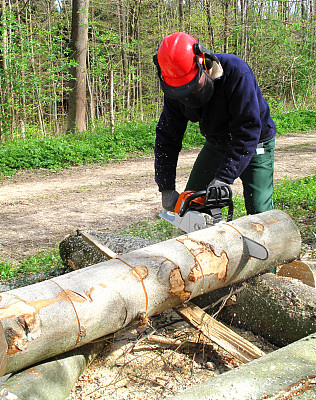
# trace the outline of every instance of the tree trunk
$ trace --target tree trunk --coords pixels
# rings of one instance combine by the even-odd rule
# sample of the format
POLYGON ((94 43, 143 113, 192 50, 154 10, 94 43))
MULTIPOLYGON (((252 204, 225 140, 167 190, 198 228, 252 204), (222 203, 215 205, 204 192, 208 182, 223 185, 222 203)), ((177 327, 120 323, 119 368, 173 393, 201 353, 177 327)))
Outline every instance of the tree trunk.
MULTIPOLYGON (((220 319, 230 324, 247 329, 265 338, 271 343, 278 346, 284 346, 300 339, 316 331, 316 289, 302 283, 298 280, 274 275, 269 273, 252 279, 245 283, 237 289, 233 297, 229 298, 225 307, 220 310, 220 319)), ((208 305, 213 301, 207 294, 194 301, 200 306, 208 305)), ((209 312, 215 312, 215 309, 209 312)))
POLYGON ((184 31, 184 13, 183 4, 183 0, 178 0, 179 19, 179 31, 184 31))
POLYGON ((315 388, 316 380, 314 375, 315 371, 316 355, 315 357, 316 335, 310 335, 310 336, 242 366, 232 370, 182 393, 169 399, 176 400, 219 400, 229 400, 274 399, 290 399, 294 398, 310 400, 315 399, 315 388))
POLYGON ((69 109, 68 114, 68 123, 67 132, 70 133, 77 131, 82 131, 86 129, 86 123, 85 119, 86 109, 86 64, 87 50, 88 28, 88 18, 89 0, 73 0, 72 15, 72 23, 70 47, 72 51, 71 58, 76 64, 70 68, 70 74, 72 78, 70 82, 69 109))
POLYGON ((114 114, 114 73, 112 68, 110 71, 110 86, 109 91, 110 109, 110 121, 111 133, 114 134, 115 121, 114 114))
POLYGON ((185 301, 205 293, 249 278, 298 257, 301 246, 301 239, 298 229, 289 216, 278 210, 272 210, 262 214, 246 216, 229 223, 223 223, 119 256, 112 260, 29 286, 2 293, 0 305, 0 320, 4 329, 8 345, 7 373, 16 371, 40 361, 90 342, 95 339, 114 332, 137 320, 146 321, 148 317, 179 305, 185 301), (250 257, 246 242, 246 238, 262 243, 269 249, 269 256, 265 261, 250 257))

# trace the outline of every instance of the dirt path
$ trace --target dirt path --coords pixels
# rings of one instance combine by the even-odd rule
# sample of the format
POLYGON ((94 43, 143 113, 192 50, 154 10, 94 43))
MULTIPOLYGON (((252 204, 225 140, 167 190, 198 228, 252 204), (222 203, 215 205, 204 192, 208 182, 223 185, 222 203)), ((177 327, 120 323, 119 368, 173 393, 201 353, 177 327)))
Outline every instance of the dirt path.
MULTIPOLYGON (((0 258, 19 260, 60 242, 63 237, 78 229, 102 229, 113 231, 138 221, 154 219, 161 209, 160 196, 154 180, 153 157, 145 157, 137 159, 99 166, 80 166, 58 172, 41 171, 34 173, 22 173, 7 181, 0 182, 0 203, 1 207, 0 220, 0 258)), ((276 138, 276 157, 275 176, 278 181, 286 176, 290 179, 296 179, 316 172, 316 132, 276 138)), ((182 191, 198 150, 183 152, 180 157, 177 180, 177 190, 182 191)), ((233 187, 234 192, 241 192, 241 183, 237 180, 233 187)))

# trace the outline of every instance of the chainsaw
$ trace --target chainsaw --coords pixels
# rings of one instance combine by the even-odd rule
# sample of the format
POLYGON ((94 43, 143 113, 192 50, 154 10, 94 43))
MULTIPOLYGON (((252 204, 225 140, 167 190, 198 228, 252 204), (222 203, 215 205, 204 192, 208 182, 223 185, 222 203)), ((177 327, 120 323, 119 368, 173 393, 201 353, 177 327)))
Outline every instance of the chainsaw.
POLYGON ((213 226, 223 220, 222 212, 222 208, 228 207, 228 213, 226 221, 231 221, 233 216, 233 209, 232 192, 230 186, 226 185, 219 186, 213 186, 209 187, 205 190, 196 192, 194 191, 185 191, 180 194, 173 212, 164 210, 159 216, 178 228, 187 233, 213 226))
MULTIPOLYGON (((180 194, 173 212, 164 210, 158 215, 163 219, 187 233, 210 227, 222 221, 223 221, 222 208, 228 207, 226 222, 231 221, 233 216, 233 209, 232 192, 230 186, 226 185, 220 186, 212 186, 203 191, 193 192, 195 191, 185 191, 180 194)), ((247 248, 249 257, 253 257, 262 260, 268 259, 268 249, 263 245, 245 236, 242 237, 247 248)))

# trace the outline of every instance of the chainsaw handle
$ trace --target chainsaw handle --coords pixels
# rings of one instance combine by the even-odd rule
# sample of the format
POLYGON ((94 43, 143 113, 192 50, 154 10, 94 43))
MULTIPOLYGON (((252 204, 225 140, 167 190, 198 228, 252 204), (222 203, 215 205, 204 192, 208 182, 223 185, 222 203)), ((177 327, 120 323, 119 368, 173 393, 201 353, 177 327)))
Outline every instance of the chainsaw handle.
POLYGON ((220 213, 221 208, 228 206, 228 212, 227 221, 231 221, 233 216, 233 210, 232 191, 230 185, 220 185, 216 186, 210 186, 206 190, 195 192, 183 192, 189 194, 183 201, 179 198, 179 203, 182 202, 180 210, 176 210, 181 218, 188 210, 194 210, 208 213, 212 214, 212 209, 215 213, 216 208, 220 213))

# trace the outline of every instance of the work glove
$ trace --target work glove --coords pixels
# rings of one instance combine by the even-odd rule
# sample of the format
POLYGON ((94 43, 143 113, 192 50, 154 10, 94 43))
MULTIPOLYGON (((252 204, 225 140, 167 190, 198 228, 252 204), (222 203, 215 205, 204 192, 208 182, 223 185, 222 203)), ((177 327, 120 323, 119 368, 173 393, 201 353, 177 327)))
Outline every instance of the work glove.
POLYGON ((231 196, 231 188, 229 184, 220 180, 216 178, 211 181, 207 187, 207 197, 215 199, 219 199, 218 200, 220 204, 222 197, 227 197, 231 196))
POLYGON ((179 196, 179 194, 177 191, 173 190, 165 190, 161 192, 162 194, 162 205, 165 210, 173 212, 179 196))

